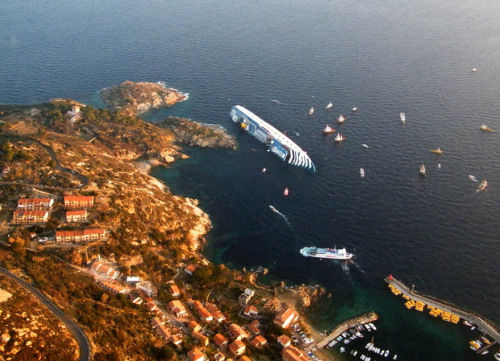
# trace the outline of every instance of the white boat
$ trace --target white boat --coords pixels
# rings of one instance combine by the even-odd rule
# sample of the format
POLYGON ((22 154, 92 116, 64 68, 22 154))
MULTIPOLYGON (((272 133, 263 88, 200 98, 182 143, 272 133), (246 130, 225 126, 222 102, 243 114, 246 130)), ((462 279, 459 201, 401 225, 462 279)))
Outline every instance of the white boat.
POLYGON ((345 248, 338 249, 334 248, 333 249, 329 248, 305 247, 300 250, 301 254, 306 257, 322 258, 338 260, 348 260, 352 258, 353 254, 347 252, 345 248))
POLYGON ((372 330, 376 331, 377 329, 374 324, 370 322, 369 325, 371 329, 372 327, 372 330))
POLYGON ((365 176, 365 172, 363 168, 360 168, 360 175, 363 179, 365 176))
MULTIPOLYGON (((473 181, 475 182, 479 182, 475 176, 473 175, 469 175, 468 178, 473 181)), ((472 324, 471 324, 467 326, 472 326, 472 324)), ((464 325, 465 323, 466 322, 468 321, 464 321, 464 325)))
POLYGON ((384 352, 384 357, 388 357, 390 352, 391 351, 387 350, 384 352))
POLYGON ((423 176, 427 175, 426 174, 426 169, 424 164, 422 164, 419 170, 419 174, 423 176))
POLYGON ((353 112, 355 112, 359 109, 357 107, 353 107, 351 110, 353 112))
POLYGON ((289 194, 289 189, 287 188, 285 188, 283 194, 284 196, 288 196, 289 194))
POLYGON ((333 107, 333 103, 331 102, 329 102, 326 106, 326 107, 324 108, 329 109, 333 107))
POLYGON ((477 72, 477 68, 472 68, 471 72, 477 72))
POLYGON ((370 147, 366 144, 362 144, 362 145, 364 148, 368 148, 370 147))
POLYGON ((344 353, 345 352, 345 348, 343 347, 341 347, 340 350, 341 353, 344 353))
POLYGON ((262 169, 262 173, 264 173, 268 170, 265 168, 264 168, 262 169))
POLYGON ((393 357, 393 360, 396 360, 398 356, 396 353, 393 357))
POLYGON ((314 107, 312 105, 309 111, 309 115, 313 115, 314 111, 314 107))
POLYGON ((326 134, 331 134, 335 132, 335 129, 331 127, 327 124, 323 130, 323 133, 326 134))
POLYGON ((341 142, 345 140, 346 138, 339 133, 337 133, 337 134, 334 140, 336 141, 334 142, 341 142))
POLYGON ((343 123, 347 118, 341 114, 338 118, 337 121, 339 123, 343 123))
MULTIPOLYGON (((465 321, 464 319, 463 324, 469 327, 471 327, 473 324, 466 320, 465 321)), ((469 178, 471 177, 469 174, 469 178)))
POLYGON ((486 189, 488 186, 488 182, 485 180, 483 180, 478 187, 478 191, 482 191, 486 190, 486 189))
POLYGON ((405 123, 406 119, 405 113, 404 112, 400 112, 400 119, 403 124, 405 123))
POLYGON ((500 352, 498 352, 494 354, 494 357, 496 361, 500 361, 500 352))

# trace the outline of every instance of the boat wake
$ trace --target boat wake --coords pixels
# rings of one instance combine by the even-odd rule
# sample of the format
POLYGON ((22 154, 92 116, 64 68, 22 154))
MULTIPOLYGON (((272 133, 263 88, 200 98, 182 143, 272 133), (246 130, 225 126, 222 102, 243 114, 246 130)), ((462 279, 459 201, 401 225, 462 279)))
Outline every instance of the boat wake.
POLYGON ((291 224, 285 215, 275 208, 274 206, 270 205, 269 206, 269 207, 271 210, 282 218, 290 228, 291 229, 293 230, 293 228, 291 224))

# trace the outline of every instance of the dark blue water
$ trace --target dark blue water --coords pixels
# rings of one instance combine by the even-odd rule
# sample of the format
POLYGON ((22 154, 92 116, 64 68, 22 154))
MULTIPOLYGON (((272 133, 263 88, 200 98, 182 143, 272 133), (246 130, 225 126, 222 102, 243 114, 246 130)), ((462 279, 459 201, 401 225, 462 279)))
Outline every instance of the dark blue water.
POLYGON ((60 96, 97 104, 96 90, 125 81, 163 81, 191 95, 186 102, 149 115, 150 122, 170 114, 223 125, 240 141, 238 151, 186 149, 192 157, 169 170, 157 169, 155 175, 165 180, 175 192, 197 198, 215 223, 206 252, 211 259, 238 267, 269 266, 272 279, 285 279, 292 283, 322 283, 334 296, 315 307, 311 316, 318 328, 329 328, 338 321, 367 310, 377 310, 382 317, 376 338, 407 360, 476 360, 466 347, 470 334, 463 329, 405 309, 402 301, 387 291, 381 279, 390 273, 420 290, 480 313, 500 325, 500 292, 498 287, 500 171, 498 133, 482 133, 477 129, 483 122, 500 131, 498 100, 500 96, 500 3, 491 0, 353 1, 203 1, 193 2, 152 0, 95 2, 27 1, 4 0, 0 4, 0 103, 36 103, 60 96), (241 104, 290 135, 312 158, 319 172, 311 173, 284 165, 247 134, 239 133, 227 114, 233 104, 241 104), (297 252, 303 245, 345 246, 357 254, 356 264, 345 270, 337 263, 306 259, 297 252), (327 122, 341 131, 347 139, 341 146, 320 133, 327 122), (477 184, 466 178, 470 173, 491 184, 485 193, 475 193, 477 184), (418 167, 425 162, 429 173, 425 179, 418 176, 418 167), (350 118, 339 127, 334 122, 341 112, 350 118), (270 203, 286 216, 289 223, 269 209, 270 203), (439 145, 445 151, 441 157, 428 152, 439 145), (397 114, 406 111, 407 123, 403 127, 397 114), (306 115, 311 105, 317 109, 313 117, 306 115), (335 105, 329 112, 323 108, 331 100, 335 105), (359 167, 365 168, 366 178, 359 178, 359 167), (290 197, 282 197, 284 187, 290 188, 290 197), (349 112, 353 106, 360 107, 357 115, 349 112))

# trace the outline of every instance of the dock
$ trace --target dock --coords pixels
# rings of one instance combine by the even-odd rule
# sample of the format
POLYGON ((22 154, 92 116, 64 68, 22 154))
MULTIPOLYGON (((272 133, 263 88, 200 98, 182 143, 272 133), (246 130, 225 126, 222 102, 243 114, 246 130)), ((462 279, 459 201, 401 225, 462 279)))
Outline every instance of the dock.
POLYGON ((354 318, 349 319, 345 321, 336 327, 331 333, 327 335, 324 339, 317 343, 316 347, 319 349, 323 348, 340 335, 345 331, 351 328, 375 321, 380 317, 374 312, 371 312, 354 318))
MULTIPOLYGON (((420 294, 413 289, 408 287, 402 282, 398 280, 391 275, 390 275, 383 280, 392 288, 396 290, 404 296, 408 297, 418 303, 419 302, 425 304, 428 308, 441 310, 450 314, 455 315, 466 321, 476 325, 479 331, 493 339, 496 343, 500 343, 500 330, 489 321, 474 313, 460 308, 447 302, 428 296, 420 294)), ((484 351, 483 347, 480 351, 484 351)))

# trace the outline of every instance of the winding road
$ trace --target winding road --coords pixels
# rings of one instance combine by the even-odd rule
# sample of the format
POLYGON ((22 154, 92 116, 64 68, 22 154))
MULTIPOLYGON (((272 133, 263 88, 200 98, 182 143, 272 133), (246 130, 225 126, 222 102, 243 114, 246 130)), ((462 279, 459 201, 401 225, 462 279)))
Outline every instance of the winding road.
POLYGON ((50 300, 40 291, 23 280, 19 277, 13 274, 0 266, 0 274, 14 281, 26 290, 32 294, 45 306, 61 321, 65 324, 68 329, 73 333, 79 345, 80 351, 80 361, 90 361, 91 357, 91 349, 90 344, 83 330, 71 320, 50 300))

